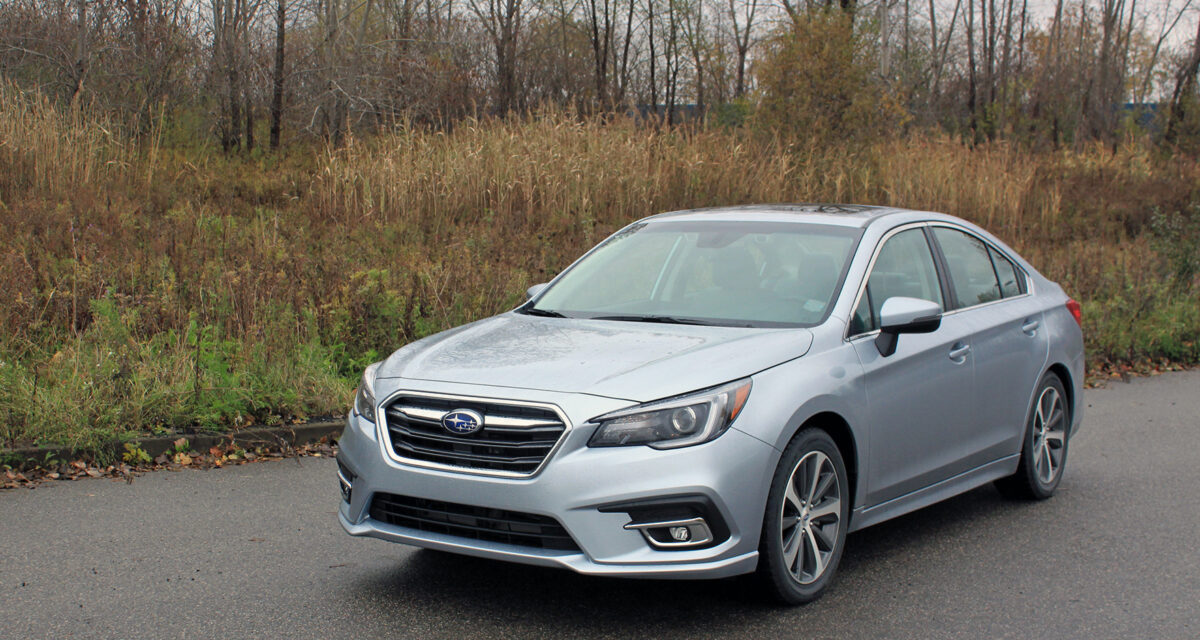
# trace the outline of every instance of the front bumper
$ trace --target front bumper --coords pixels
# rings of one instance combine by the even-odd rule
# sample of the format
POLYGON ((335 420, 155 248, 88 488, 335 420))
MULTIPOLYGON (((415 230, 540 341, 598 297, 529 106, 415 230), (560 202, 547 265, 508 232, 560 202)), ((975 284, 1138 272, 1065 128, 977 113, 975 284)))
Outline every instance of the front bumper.
MULTIPOLYGON (((469 555, 535 565, 567 568, 585 574, 633 577, 686 578, 719 578, 754 571, 767 487, 780 452, 735 428, 710 443, 662 452, 648 447, 587 448, 586 443, 592 431, 583 421, 629 403, 587 396, 537 392, 536 396, 519 399, 559 405, 576 427, 566 432, 563 443, 537 475, 527 478, 499 478, 404 465, 385 456, 372 424, 350 415, 339 445, 339 459, 355 476, 350 502, 341 501, 338 518, 347 533, 469 555), (370 501, 377 492, 548 516, 560 522, 578 545, 579 551, 534 548, 402 527, 373 519, 369 513, 370 501), (704 495, 713 505, 729 531, 726 540, 706 548, 664 550, 652 548, 640 532, 623 528, 632 520, 627 513, 601 511, 599 507, 609 504, 682 495, 704 495)), ((490 397, 509 397, 514 390, 493 390, 490 397)))

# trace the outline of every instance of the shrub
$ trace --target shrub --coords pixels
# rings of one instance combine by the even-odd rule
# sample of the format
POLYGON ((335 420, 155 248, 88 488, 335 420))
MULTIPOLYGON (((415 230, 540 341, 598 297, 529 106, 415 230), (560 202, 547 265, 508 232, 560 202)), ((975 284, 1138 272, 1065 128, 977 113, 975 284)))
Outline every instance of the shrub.
POLYGON ((844 12, 816 10, 798 14, 794 20, 767 40, 762 59, 754 68, 762 92, 757 124, 804 143, 816 145, 850 141, 863 142, 893 136, 906 117, 903 107, 875 74, 879 63, 867 35, 856 28, 850 15, 844 12))

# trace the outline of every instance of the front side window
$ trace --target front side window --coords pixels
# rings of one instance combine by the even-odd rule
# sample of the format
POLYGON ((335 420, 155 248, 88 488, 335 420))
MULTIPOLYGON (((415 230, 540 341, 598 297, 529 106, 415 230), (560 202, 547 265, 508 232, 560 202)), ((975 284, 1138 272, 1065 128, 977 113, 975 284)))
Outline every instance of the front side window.
POLYGON ((812 326, 822 322, 834 298, 860 230, 845 227, 791 223, 671 220, 634 225, 614 235, 565 273, 538 298, 535 305, 518 310, 527 313, 551 313, 583 318, 745 326, 812 326))
POLYGON ((945 308, 932 253, 922 228, 915 228, 898 233, 887 240, 878 254, 859 303, 851 319, 850 335, 872 331, 879 328, 879 315, 884 302, 890 297, 908 297, 934 301, 945 308))
POLYGON ((934 226, 933 233, 942 251, 948 269, 951 286, 958 303, 956 308, 965 308, 1001 299, 1001 286, 987 246, 976 237, 955 229, 934 226))

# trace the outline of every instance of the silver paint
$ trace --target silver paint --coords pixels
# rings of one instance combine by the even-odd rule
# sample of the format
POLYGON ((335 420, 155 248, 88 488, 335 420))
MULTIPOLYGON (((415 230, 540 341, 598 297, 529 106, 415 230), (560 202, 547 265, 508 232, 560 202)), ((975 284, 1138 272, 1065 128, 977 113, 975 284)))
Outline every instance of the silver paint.
MULTIPOLYGON (((536 475, 517 478, 491 477, 413 465, 388 454, 375 426, 352 414, 340 443, 340 459, 356 476, 351 503, 342 502, 338 517, 349 533, 485 557, 566 568, 590 574, 679 578, 723 577, 754 570, 770 479, 790 438, 814 417, 846 423, 854 448, 844 454, 858 475, 838 496, 852 504, 846 530, 859 530, 1013 473, 1040 378, 1052 369, 1062 374, 1071 420, 1060 437, 1073 436, 1082 419, 1083 345, 1081 331, 1065 307, 1067 295, 995 236, 959 218, 931 212, 817 205, 774 205, 674 212, 642 220, 653 225, 698 218, 735 224, 745 220, 830 224, 861 228, 863 234, 827 321, 809 329, 762 329, 654 324, 537 317, 508 312, 413 342, 393 354, 379 368, 374 394, 382 403, 402 391, 554 406, 570 427, 536 475), (895 355, 882 359, 873 341, 877 332, 848 337, 848 321, 882 240, 897 230, 929 225, 951 226, 974 235, 1013 261, 1026 275, 1028 294, 944 313, 940 327, 930 334, 901 334, 895 355), (717 385, 751 375, 754 387, 741 414, 723 436, 705 444, 669 450, 634 447, 587 448, 597 415, 717 385), (368 518, 369 496, 378 491, 556 517, 579 544, 580 552, 547 551, 395 527, 368 518), (629 515, 599 511, 603 504, 683 494, 706 496, 729 526, 729 539, 712 547, 672 550, 652 548, 638 531, 626 529, 629 515)), ((544 289, 530 288, 535 299, 544 289)))

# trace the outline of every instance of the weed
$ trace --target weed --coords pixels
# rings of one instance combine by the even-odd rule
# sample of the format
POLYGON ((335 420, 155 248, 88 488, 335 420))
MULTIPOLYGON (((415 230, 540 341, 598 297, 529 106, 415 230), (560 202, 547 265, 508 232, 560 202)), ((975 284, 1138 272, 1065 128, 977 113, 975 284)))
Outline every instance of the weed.
POLYGON ((131 443, 124 443, 124 447, 125 451, 122 455, 122 459, 127 463, 131 465, 147 465, 153 462, 150 455, 138 445, 131 443))
POLYGON ((1193 287, 1196 278, 1200 273, 1200 203, 1194 202, 1181 211, 1167 212, 1156 210, 1151 220, 1151 229, 1154 240, 1153 246, 1164 258, 1168 267, 1168 276, 1177 289, 1185 291, 1193 287))

